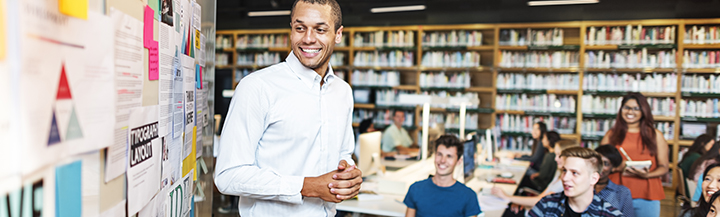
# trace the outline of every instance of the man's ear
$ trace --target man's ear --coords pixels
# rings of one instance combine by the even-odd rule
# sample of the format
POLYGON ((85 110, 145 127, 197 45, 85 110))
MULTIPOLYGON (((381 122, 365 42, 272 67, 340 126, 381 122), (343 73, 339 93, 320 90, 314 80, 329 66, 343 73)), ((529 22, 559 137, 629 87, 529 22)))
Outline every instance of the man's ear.
POLYGON ((338 44, 342 42, 342 32, 344 27, 342 26, 340 26, 336 32, 336 36, 335 40, 336 44, 338 44))
POLYGON ((598 184, 597 183, 599 180, 600 176, 599 172, 593 172, 591 176, 591 180, 590 180, 592 185, 598 184))

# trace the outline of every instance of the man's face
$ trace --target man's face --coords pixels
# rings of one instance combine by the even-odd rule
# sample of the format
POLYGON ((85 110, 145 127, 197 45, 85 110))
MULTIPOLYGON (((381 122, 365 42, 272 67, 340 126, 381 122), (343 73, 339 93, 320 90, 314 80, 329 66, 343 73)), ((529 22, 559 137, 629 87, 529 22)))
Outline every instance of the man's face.
POLYGON ((400 126, 404 123, 405 119, 405 115, 404 112, 400 111, 396 111, 394 114, 393 119, 394 123, 399 126, 400 126))
POLYGON ((603 167, 602 170, 600 174, 601 179, 607 178, 608 176, 611 172, 613 168, 613 166, 610 160, 604 156, 602 156, 602 163, 603 167))
POLYGON ((336 31, 334 29, 335 21, 332 17, 331 9, 330 5, 311 4, 303 2, 298 2, 295 6, 291 20, 292 31, 290 37, 293 52, 304 66, 312 69, 316 69, 327 64, 334 48, 335 43, 340 43, 343 26, 336 31))
POLYGON ((582 195, 588 191, 592 191, 593 187, 597 182, 599 178, 598 173, 593 169, 588 161, 584 159, 576 157, 566 157, 564 164, 561 170, 562 172, 560 177, 563 183, 564 193, 567 197, 576 197, 582 195))
POLYGON ((436 174, 439 176, 451 175, 453 172, 456 165, 458 161, 459 156, 457 154, 457 147, 452 147, 448 148, 443 144, 438 144, 437 149, 435 156, 435 160, 436 174))

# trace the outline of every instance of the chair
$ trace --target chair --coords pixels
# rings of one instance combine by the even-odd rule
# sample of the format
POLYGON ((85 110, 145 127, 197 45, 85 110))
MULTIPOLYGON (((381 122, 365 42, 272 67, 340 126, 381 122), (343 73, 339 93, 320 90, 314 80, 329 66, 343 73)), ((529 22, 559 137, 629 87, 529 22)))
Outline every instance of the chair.
POLYGON ((677 167, 676 166, 676 171, 679 178, 678 179, 678 186, 676 187, 675 196, 675 203, 680 205, 681 209, 683 210, 691 208, 692 204, 690 199, 686 193, 685 182, 686 180, 684 176, 681 168, 677 167))

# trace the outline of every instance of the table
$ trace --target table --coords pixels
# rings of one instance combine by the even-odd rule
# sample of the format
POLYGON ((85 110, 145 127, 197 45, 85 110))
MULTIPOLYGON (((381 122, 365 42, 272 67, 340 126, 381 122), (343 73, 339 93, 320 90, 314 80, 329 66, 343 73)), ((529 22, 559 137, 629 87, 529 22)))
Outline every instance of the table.
MULTIPOLYGON (((492 168, 477 168, 474 173, 474 177, 465 184, 472 189, 475 190, 479 197, 485 197, 489 195, 489 189, 495 186, 499 187, 508 194, 512 195, 515 191, 527 168, 530 162, 522 161, 515 161, 508 164, 499 164, 492 168), (512 179, 516 181, 516 184, 491 183, 486 180, 504 172, 509 172, 513 173, 512 179)), ((368 214, 384 216, 405 216, 406 206, 401 202, 406 195, 381 194, 383 199, 377 200, 347 200, 337 204, 337 210, 352 212, 354 217, 360 216, 360 214, 368 214)), ((482 216, 490 217, 501 216, 505 208, 496 207, 495 208, 480 206, 483 211, 482 216)), ((423 166, 427 167, 427 162, 419 162, 419 164, 426 164, 423 166)), ((419 180, 406 180, 412 183, 419 180)), ((418 173, 426 173, 427 171, 422 170, 418 173)), ((508 206, 506 201, 505 206, 508 206)))

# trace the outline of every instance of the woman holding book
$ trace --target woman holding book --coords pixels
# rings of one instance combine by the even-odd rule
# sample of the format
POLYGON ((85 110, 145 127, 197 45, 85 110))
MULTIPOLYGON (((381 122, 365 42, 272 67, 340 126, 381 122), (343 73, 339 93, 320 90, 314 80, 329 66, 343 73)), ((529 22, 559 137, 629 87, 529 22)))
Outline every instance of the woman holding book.
POLYGON ((611 181, 628 187, 631 191, 635 213, 642 213, 646 216, 660 216, 660 200, 665 198, 664 191, 660 177, 664 176, 668 171, 669 166, 668 153, 668 145, 661 132, 654 128, 654 120, 647 100, 641 93, 631 93, 624 96, 616 118, 616 124, 606 133, 600 144, 614 144, 622 154, 624 159, 623 163, 616 172, 609 176, 611 181), (626 167, 627 163, 634 165, 639 161, 650 161, 651 165, 647 167, 626 167))

